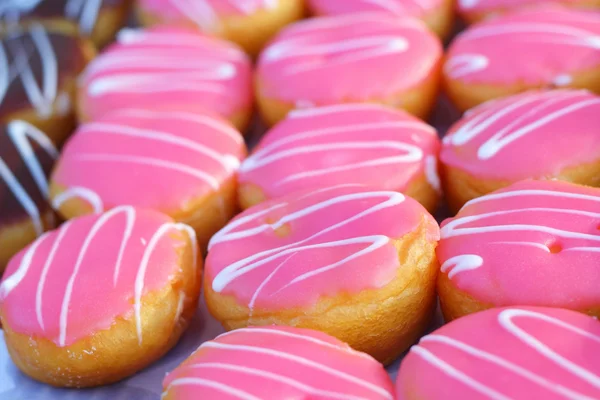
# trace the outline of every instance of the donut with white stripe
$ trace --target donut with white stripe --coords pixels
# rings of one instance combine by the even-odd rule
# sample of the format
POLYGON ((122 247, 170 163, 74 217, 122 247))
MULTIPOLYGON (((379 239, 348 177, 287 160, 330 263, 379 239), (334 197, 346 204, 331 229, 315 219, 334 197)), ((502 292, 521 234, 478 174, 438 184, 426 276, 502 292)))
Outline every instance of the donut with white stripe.
POLYGON ((48 184, 47 179, 58 155, 58 150, 49 138, 41 131, 29 123, 19 120, 14 120, 5 125, 0 126, 0 274, 12 256, 38 237, 42 235, 45 230, 53 228, 55 224, 54 216, 48 200, 48 184))
POLYGON ((457 5, 457 11, 464 21, 471 23, 524 9, 552 5, 559 5, 567 7, 580 8, 586 10, 596 10, 600 9, 600 0, 504 0, 458 0, 457 5))
POLYGON ((211 236, 233 217, 237 211, 236 188, 236 176, 238 168, 246 153, 243 138, 233 126, 221 118, 210 114, 150 109, 122 109, 90 122, 81 125, 65 147, 51 177, 50 194, 53 206, 65 218, 73 218, 83 214, 106 211, 120 205, 127 205, 155 209, 171 216, 176 220, 190 225, 196 230, 200 244, 205 248, 211 236))
POLYGON ((322 332, 299 328, 270 326, 245 328, 223 334, 212 340, 204 343, 176 369, 167 375, 163 383, 163 400, 214 399, 307 399, 390 400, 394 399, 392 384, 383 366, 366 354, 353 350, 346 344, 322 332))
POLYGON ((452 27, 454 14, 454 3, 450 0, 346 0, 342 1, 320 0, 308 0, 308 5, 311 11, 317 15, 340 15, 357 13, 374 12, 385 13, 397 17, 403 17, 407 16, 419 18, 424 21, 429 28, 442 38, 448 37, 452 27))
POLYGON ((255 148, 253 154, 242 163, 238 180, 240 184, 239 196, 242 207, 246 208, 266 199, 279 197, 295 191, 320 188, 349 183, 363 184, 381 189, 398 191, 413 197, 431 211, 435 211, 440 195, 439 178, 437 172, 437 157, 440 145, 436 130, 425 123, 403 111, 373 104, 341 104, 291 112, 287 118, 279 123, 266 134, 255 148))
POLYGON ((14 119, 24 120, 38 127, 57 144, 65 140, 74 128, 74 97, 76 77, 94 55, 93 45, 73 34, 64 33, 58 30, 46 27, 38 23, 33 23, 24 28, 17 27, 0 34, 0 123, 6 123, 14 119))
POLYGON ((437 249, 441 270, 438 280, 438 292, 443 313, 448 321, 476 311, 496 306, 524 305, 568 308, 600 317, 600 295, 597 289, 600 272, 600 189, 558 181, 529 181, 520 182, 468 202, 454 218, 442 222, 440 243, 437 249))
POLYGON ((219 39, 206 36, 194 30, 174 27, 158 27, 147 29, 125 29, 119 32, 117 41, 91 63, 80 78, 78 110, 80 119, 86 121, 94 120, 113 111, 125 108, 159 108, 163 110, 197 112, 204 110, 220 115, 229 120, 241 130, 245 129, 250 117, 252 101, 251 85, 251 62, 243 51, 233 44, 219 39))
POLYGON ((474 24, 456 37, 447 51, 443 74, 446 92, 457 107, 463 111, 489 100, 538 88, 570 88, 587 89, 600 94, 600 11, 584 10, 548 6, 511 13, 474 24), (514 61, 517 53, 520 62, 514 61))
POLYGON ((420 20, 411 17, 399 18, 379 13, 360 13, 346 15, 318 17, 290 25, 281 31, 262 52, 259 58, 255 74, 255 87, 258 106, 264 120, 271 125, 281 120, 293 109, 356 102, 376 102, 403 109, 414 115, 424 118, 428 115, 437 97, 442 55, 441 41, 420 20))
POLYGON ((514 400, 543 399, 600 399, 600 359, 594 356, 600 353, 600 322, 590 317, 570 310, 539 307, 519 307, 515 308, 498 308, 470 315, 446 325, 421 339, 418 345, 414 346, 402 362, 397 379, 396 390, 397 399, 410 400, 477 399, 514 400))
POLYGON ((253 57, 257 55, 265 44, 284 26, 302 18, 305 14, 304 5, 304 0, 137 0, 137 15, 142 24, 146 26, 161 25, 184 26, 237 43, 249 54, 253 57))
POLYGON ((157 212, 124 205, 103 214, 77 218, 42 236, 12 259, 0 285, 0 317, 8 350, 15 364, 25 373, 35 379, 55 386, 86 387, 112 383, 131 375, 159 358, 175 344, 195 312, 200 289, 201 260, 193 229, 157 212))
POLYGON ((531 91, 497 100, 493 100, 471 110, 451 128, 444 138, 440 155, 444 191, 452 210, 458 211, 467 201, 523 179, 553 178, 600 188, 600 97, 587 90, 531 91))
POLYGON ((17 25, 25 25, 35 21, 54 24, 71 24, 84 36, 90 38, 96 45, 101 46, 113 39, 115 33, 125 24, 132 0, 3 0, 0 4, 0 25, 11 28, 17 25))
POLYGON ((211 239, 207 256, 204 292, 209 312, 229 330, 254 325, 284 325, 321 330, 386 363, 391 362, 409 346, 428 325, 435 307, 435 282, 438 266, 435 253, 439 232, 437 223, 418 202, 397 192, 373 189, 358 185, 341 185, 317 190, 300 192, 251 207, 234 219, 211 239))

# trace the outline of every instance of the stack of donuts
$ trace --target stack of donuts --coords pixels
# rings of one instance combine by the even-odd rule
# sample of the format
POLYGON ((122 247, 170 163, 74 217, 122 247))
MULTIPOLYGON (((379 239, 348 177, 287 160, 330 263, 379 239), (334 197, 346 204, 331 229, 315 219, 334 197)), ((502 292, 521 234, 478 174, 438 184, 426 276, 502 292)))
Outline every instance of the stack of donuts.
POLYGON ((560 399, 600 398, 600 160, 600 0, 6 0, 0 3, 0 273, 0 319, 6 346, 14 364, 27 376, 55 387, 84 388, 119 382, 158 361, 178 342, 202 302, 227 332, 203 344, 163 379, 163 399, 560 399), (395 385, 384 368, 403 356, 395 385), (432 325, 438 309, 447 325, 432 325))

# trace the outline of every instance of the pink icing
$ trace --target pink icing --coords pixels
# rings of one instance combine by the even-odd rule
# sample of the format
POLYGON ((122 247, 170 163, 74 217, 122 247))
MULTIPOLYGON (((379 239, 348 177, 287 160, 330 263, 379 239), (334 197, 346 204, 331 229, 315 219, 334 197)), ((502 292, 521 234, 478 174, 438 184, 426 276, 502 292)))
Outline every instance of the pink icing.
POLYGON ((459 0, 457 5, 459 13, 475 13, 486 12, 484 13, 493 12, 499 10, 512 10, 521 9, 525 7, 530 7, 544 5, 553 5, 557 4, 568 5, 575 5, 583 2, 580 0, 459 0))
POLYGON ((463 317, 422 338, 418 345, 414 346, 401 364, 396 387, 398 399, 438 400, 451 398, 462 399, 511 399, 518 400, 541 399, 550 400, 567 399, 600 398, 600 358, 596 356, 600 351, 600 322, 583 314, 561 309, 528 307, 524 308, 493 309, 463 317))
POLYGON ((442 56, 442 47, 438 39, 418 20, 410 18, 399 19, 375 13, 367 14, 315 18, 294 24, 283 30, 261 54, 257 68, 257 76, 262 96, 295 103, 299 106, 321 105, 353 100, 363 101, 379 97, 387 97, 400 91, 413 88, 429 77, 442 56))
POLYGON ((345 183, 358 183, 389 190, 403 191, 416 179, 425 176, 437 187, 436 157, 439 150, 439 142, 435 129, 404 112, 381 106, 365 104, 345 104, 292 112, 287 119, 277 125, 267 133, 253 153, 240 167, 239 183, 249 183, 259 186, 269 198, 279 197, 296 190, 324 187, 345 183), (373 168, 377 168, 377 173, 373 174, 373 168))
POLYGON ((93 120, 111 111, 131 107, 150 107, 159 104, 164 108, 172 108, 194 110, 202 108, 229 118, 251 106, 251 63, 247 56, 235 45, 219 39, 207 37, 193 30, 159 27, 145 30, 126 29, 120 32, 117 43, 112 45, 91 63, 83 73, 80 83, 80 106, 86 118, 93 120))
POLYGON ((415 201, 396 192, 371 190, 357 185, 346 185, 309 192, 302 192, 260 204, 247 210, 238 216, 212 238, 206 263, 206 276, 215 291, 227 295, 232 295, 242 304, 253 310, 254 306, 275 309, 315 304, 322 296, 334 296, 342 292, 356 293, 368 288, 381 288, 392 280, 401 266, 398 260, 397 250, 392 241, 416 230, 421 223, 426 222, 428 239, 435 242, 440 234, 435 220, 415 201))
POLYGON ((194 22, 201 29, 208 32, 214 31, 219 29, 221 18, 231 16, 241 16, 254 14, 258 11, 276 9, 281 2, 290 0, 140 0, 137 5, 145 12, 154 14, 159 16, 161 20, 171 20, 175 22, 182 19, 188 19, 194 22))
POLYGON ((551 306, 570 308, 581 310, 598 306, 600 299, 598 284, 600 275, 600 189, 556 181, 522 181, 509 187, 468 202, 455 217, 442 222, 441 239, 437 252, 442 272, 447 274, 454 285, 479 301, 497 306, 520 305, 551 306))
POLYGON ((515 180, 529 178, 541 178, 547 176, 555 176, 566 168, 582 165, 600 160, 600 98, 587 91, 569 90, 555 90, 544 92, 528 92, 498 100, 493 100, 473 109, 452 127, 444 139, 440 159, 445 164, 468 172, 473 175, 487 178, 515 180))
POLYGON ((442 5, 443 0, 346 0, 342 1, 320 0, 308 0, 309 6, 314 13, 321 15, 334 15, 369 12, 384 12, 396 16, 407 16, 422 17, 435 10, 442 5))
POLYGON ((517 82, 532 85, 543 84, 547 85, 568 86, 573 78, 572 74, 600 67, 600 13, 588 11, 578 11, 556 7, 513 13, 476 24, 459 35, 450 46, 444 70, 448 78, 471 84, 516 84, 517 82), (515 62, 515 55, 519 56, 519 62, 515 62))
POLYGON ((216 191, 226 181, 234 177, 246 151, 242 137, 231 125, 219 118, 208 114, 132 109, 124 109, 80 126, 65 148, 52 176, 54 182, 65 187, 67 191, 52 199, 56 208, 72 197, 79 197, 91 204, 97 210, 108 209, 120 204, 127 204, 170 212, 189 209, 190 202, 216 191))
POLYGON ((393 387, 382 365, 366 354, 352 350, 348 345, 326 334, 310 330, 287 327, 250 327, 229 332, 203 344, 181 365, 166 377, 163 383, 164 391, 176 400, 211 399, 243 399, 247 400, 266 399, 310 399, 314 400, 329 399, 393 399, 393 387))
POLYGON ((141 299, 144 294, 164 288, 178 268, 177 249, 185 245, 184 241, 168 234, 175 230, 182 230, 195 240, 192 229, 182 224, 174 224, 171 219, 157 212, 126 207, 119 207, 105 214, 77 218, 46 234, 14 257, 9 264, 0 287, 0 309, 4 323, 17 333, 47 339, 62 347, 70 345, 112 325, 118 317, 135 317, 139 342, 143 341, 141 329, 141 299))

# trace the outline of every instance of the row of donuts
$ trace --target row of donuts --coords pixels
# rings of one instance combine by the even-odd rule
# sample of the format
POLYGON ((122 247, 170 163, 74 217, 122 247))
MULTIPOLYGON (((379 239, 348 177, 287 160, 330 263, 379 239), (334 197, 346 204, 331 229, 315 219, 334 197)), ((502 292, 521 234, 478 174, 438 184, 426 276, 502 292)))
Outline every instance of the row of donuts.
MULTIPOLYGON (((501 398, 530 398, 533 389, 541 394, 598 397, 599 358, 584 356, 600 351, 600 323, 596 320, 600 298, 597 292, 600 231, 600 189, 565 182, 527 180, 472 200, 439 228, 432 216, 416 201, 400 193, 349 184, 295 193, 248 208, 211 238, 204 273, 204 297, 210 313, 230 332, 201 346, 192 356, 165 379, 166 398, 185 399, 220 394, 234 398, 261 398, 261 393, 302 393, 324 398, 394 398, 382 365, 392 362, 425 332, 432 319, 438 293, 445 321, 454 321, 422 339, 403 362, 398 377, 398 398, 446 398, 457 391, 501 398), (436 375, 443 383, 432 387, 423 376, 436 375), (519 380, 518 386, 502 384, 508 377, 519 380)), ((12 260, 0 288, 0 312, 7 348, 15 364, 30 377, 56 386, 81 387, 107 384, 124 378, 157 360, 176 343, 195 311, 200 293, 202 261, 193 229, 158 212, 121 205, 105 213, 75 218, 41 237, 12 260)))

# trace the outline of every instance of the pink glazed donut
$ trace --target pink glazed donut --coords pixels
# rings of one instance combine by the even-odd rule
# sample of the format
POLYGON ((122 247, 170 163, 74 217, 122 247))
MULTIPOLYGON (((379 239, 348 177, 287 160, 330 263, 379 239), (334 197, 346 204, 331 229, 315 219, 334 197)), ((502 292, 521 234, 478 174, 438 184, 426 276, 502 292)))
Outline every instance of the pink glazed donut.
POLYGON ((509 185, 519 180, 534 178, 538 179, 553 178, 596 187, 600 186, 600 97, 583 90, 532 91, 487 102, 471 110, 451 128, 444 138, 440 156, 442 179, 445 194, 451 209, 456 212, 469 200, 509 185))
POLYGON ((399 191, 416 199, 431 212, 435 211, 440 195, 440 184, 437 172, 437 156, 439 149, 439 139, 434 128, 402 111, 374 104, 343 104, 290 112, 289 116, 270 130, 255 149, 253 154, 242 163, 239 176, 240 188, 239 195, 241 207, 246 208, 266 199, 280 197, 294 191, 327 187, 347 183, 357 183, 388 190, 399 191))
POLYGON ((541 399, 549 400, 570 399, 600 399, 600 333, 600 321, 570 310, 535 307, 499 308, 477 313, 455 321, 422 338, 418 344, 412 348, 401 364, 396 386, 397 400, 508 399, 518 400, 541 399))
POLYGON ((434 218, 416 201, 397 192, 373 189, 358 185, 341 185, 333 187, 295 193, 278 199, 266 201, 241 213, 211 239, 206 264, 204 291, 209 312, 229 330, 252 325, 284 325, 321 330, 388 364, 409 347, 428 326, 435 306, 435 281, 439 267, 434 253, 440 231, 434 218))
POLYGON ((558 7, 546 7, 517 12, 475 24, 457 36, 448 49, 444 70, 444 81, 446 92, 457 107, 464 111, 488 100, 525 91, 529 89, 564 87, 588 89, 600 94, 600 12, 584 11, 558 7))
POLYGON ((466 22, 471 23, 485 19, 527 8, 531 8, 550 5, 561 5, 566 7, 570 7, 594 9, 600 8, 600 0, 458 0, 457 7, 457 12, 466 22))
POLYGON ((193 230, 186 225, 174 223, 169 217, 154 211, 137 209, 128 206, 116 208, 104 214, 77 218, 42 236, 12 259, 0 287, 0 318, 8 351, 14 363, 26 374, 37 380, 56 386, 85 387, 109 384, 135 373, 159 358, 175 344, 195 312, 200 289, 200 260, 193 230))
POLYGON ((246 153, 245 145, 242 137, 231 125, 219 117, 206 114, 135 109, 124 109, 107 115, 94 121, 81 125, 64 149, 51 177, 50 196, 54 208, 67 219, 94 212, 99 212, 121 205, 127 205, 155 209, 193 227, 197 233, 199 242, 204 249, 212 235, 226 224, 236 214, 237 170, 246 153))
POLYGON ((390 400, 394 398, 392 384, 383 366, 366 354, 352 350, 348 345, 322 332, 288 327, 251 327, 223 334, 215 339, 204 343, 186 360, 165 378, 163 385, 164 390, 162 400, 229 399, 306 399, 316 400, 337 399, 390 400))
POLYGON ((302 18, 304 14, 304 0, 137 0, 137 17, 144 26, 160 25, 183 26, 196 29, 201 31, 236 43, 252 56, 256 56, 267 41, 271 39, 281 28, 290 23, 302 18))
POLYGON ((119 33, 117 42, 90 63, 80 79, 78 103, 80 121, 94 120, 112 111, 127 108, 159 107, 164 110, 195 112, 206 111, 218 114, 229 120, 242 131, 247 127, 252 108, 251 61, 237 46, 222 40, 205 36, 194 30, 159 27, 145 30, 125 29, 119 33))
POLYGON ((519 182, 508 187, 468 202, 455 217, 443 222, 437 255, 441 266, 441 273, 438 278, 438 293, 443 313, 448 321, 476 311, 492 307, 518 305, 560 307, 600 316, 600 293, 598 289, 600 257, 600 189, 556 181, 531 181, 519 182))
POLYGON ((428 27, 442 38, 447 37, 451 30, 454 17, 453 0, 345 0, 341 1, 323 0, 308 0, 309 7, 314 14, 319 15, 338 15, 371 12, 379 12, 388 14, 397 17, 403 17, 407 16, 419 18, 425 22, 428 27))
POLYGON ((378 13, 313 18, 287 27, 266 47, 259 57, 255 80, 255 87, 258 104, 264 120, 271 125, 281 120, 293 109, 352 102, 376 102, 407 110, 412 114, 423 118, 428 115, 438 94, 442 48, 441 42, 421 21, 408 17, 401 19, 378 13))

